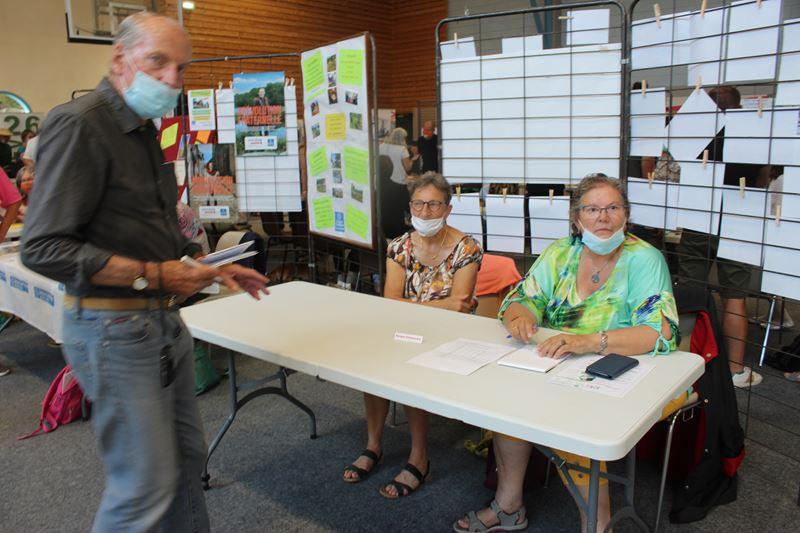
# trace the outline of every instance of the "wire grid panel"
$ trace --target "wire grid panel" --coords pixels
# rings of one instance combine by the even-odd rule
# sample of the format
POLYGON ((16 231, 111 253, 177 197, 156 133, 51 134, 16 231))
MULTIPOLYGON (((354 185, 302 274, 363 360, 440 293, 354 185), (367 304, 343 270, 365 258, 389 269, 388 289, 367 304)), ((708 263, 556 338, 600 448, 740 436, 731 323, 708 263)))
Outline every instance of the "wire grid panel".
MULTIPOLYGON (((704 10, 699 2, 667 2, 655 10, 652 3, 634 6, 632 26, 630 120, 628 190, 632 206, 632 222, 659 230, 688 230, 718 237, 718 249, 708 248, 706 258, 710 262, 717 258, 734 261, 760 273, 760 280, 753 278, 752 289, 800 300, 800 273, 792 266, 800 263, 800 234, 791 232, 800 221, 800 17, 800 0, 745 0, 733 2, 707 2, 704 10)), ((678 245, 678 261, 686 260, 684 248, 678 245)))
POLYGON ((452 183, 572 184, 590 172, 603 172, 611 176, 619 175, 621 95, 621 46, 619 42, 609 42, 610 9, 565 11, 565 30, 551 35, 551 39, 565 42, 566 46, 544 48, 544 35, 503 37, 500 53, 480 54, 480 35, 441 43, 440 90, 443 174, 452 183))

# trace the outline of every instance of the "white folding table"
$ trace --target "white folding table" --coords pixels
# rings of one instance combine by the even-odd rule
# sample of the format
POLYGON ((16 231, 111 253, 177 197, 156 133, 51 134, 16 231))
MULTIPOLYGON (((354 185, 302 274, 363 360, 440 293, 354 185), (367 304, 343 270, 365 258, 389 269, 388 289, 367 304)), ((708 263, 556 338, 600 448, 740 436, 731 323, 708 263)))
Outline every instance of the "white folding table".
MULTIPOLYGON (((589 520, 589 531, 595 530, 599 481, 601 476, 625 485, 626 506, 615 514, 613 522, 628 516, 647 529, 633 510, 634 446, 660 418, 664 406, 702 376, 704 364, 702 357, 682 351, 654 358, 639 355, 656 366, 622 399, 547 383, 548 375, 490 364, 468 376, 428 369, 406 362, 413 357, 458 337, 507 344, 506 331, 497 320, 469 315, 302 282, 291 282, 271 288, 272 294, 257 302, 244 293, 181 309, 182 316, 194 337, 230 350, 231 414, 209 449, 209 457, 245 401, 237 399, 234 352, 240 353, 351 388, 535 443, 568 477, 570 491, 578 494, 567 467, 553 450, 562 450, 591 458, 589 470, 572 464, 568 467, 590 474, 589 502, 582 501, 589 520), (600 473, 599 464, 601 460, 617 460, 627 456, 627 476, 600 473), (421 344, 393 340, 396 331, 424 337, 421 344)), ((533 340, 540 342, 556 331, 540 328, 533 340)), ((286 392, 284 371, 280 372, 283 390, 271 389, 300 404, 286 392)), ((312 438, 315 433, 312 413, 312 438)), ((259 391, 249 393, 250 400, 259 391)))

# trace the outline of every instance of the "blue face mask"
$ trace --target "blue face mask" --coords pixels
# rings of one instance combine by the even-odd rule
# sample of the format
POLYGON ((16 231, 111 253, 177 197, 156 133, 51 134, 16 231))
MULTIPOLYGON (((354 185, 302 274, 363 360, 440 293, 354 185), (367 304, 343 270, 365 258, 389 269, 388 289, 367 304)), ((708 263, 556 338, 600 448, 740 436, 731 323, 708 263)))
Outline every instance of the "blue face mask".
POLYGON ((582 232, 581 241, 594 253, 603 256, 610 254, 620 246, 625 241, 625 224, 613 234, 606 239, 599 237, 587 229, 581 224, 582 232))
POLYGON ((139 116, 144 119, 152 119, 161 117, 174 108, 181 90, 172 88, 141 71, 137 71, 133 81, 124 91, 124 98, 129 107, 139 116))

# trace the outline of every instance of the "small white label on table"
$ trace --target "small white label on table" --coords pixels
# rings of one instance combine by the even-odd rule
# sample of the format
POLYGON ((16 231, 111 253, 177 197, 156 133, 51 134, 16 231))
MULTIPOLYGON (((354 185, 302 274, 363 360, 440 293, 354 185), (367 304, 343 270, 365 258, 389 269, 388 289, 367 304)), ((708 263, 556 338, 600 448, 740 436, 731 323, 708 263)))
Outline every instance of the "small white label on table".
POLYGON ((199 218, 202 220, 226 220, 230 218, 230 206, 217 206, 201 205, 198 209, 199 218))
POLYGON ((394 340, 397 341, 407 342, 419 344, 423 343, 423 336, 399 332, 395 332, 394 336, 394 340))
POLYGON ((618 398, 624 397, 654 368, 654 364, 640 361, 639 365, 627 371, 615 379, 611 380, 585 375, 586 367, 603 357, 602 355, 588 354, 575 358, 571 358, 570 363, 562 368, 548 380, 548 383, 597 393, 618 398))
POLYGON ((460 338, 441 345, 433 350, 416 356, 408 361, 409 363, 434 369, 464 375, 468 375, 488 364, 495 361, 515 349, 513 345, 502 345, 460 338))

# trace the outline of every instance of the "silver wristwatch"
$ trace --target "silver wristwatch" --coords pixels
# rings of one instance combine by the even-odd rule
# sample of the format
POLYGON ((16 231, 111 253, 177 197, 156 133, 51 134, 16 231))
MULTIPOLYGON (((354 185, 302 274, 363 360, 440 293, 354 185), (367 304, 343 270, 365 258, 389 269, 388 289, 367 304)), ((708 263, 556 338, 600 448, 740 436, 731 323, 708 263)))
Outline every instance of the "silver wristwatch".
POLYGON ((606 331, 599 331, 600 339, 600 343, 598 353, 603 356, 608 347, 608 335, 606 331))
POLYGON ((146 268, 147 262, 142 263, 142 267, 140 275, 134 279, 132 284, 132 288, 137 291, 143 291, 149 287, 149 282, 146 277, 146 268))

